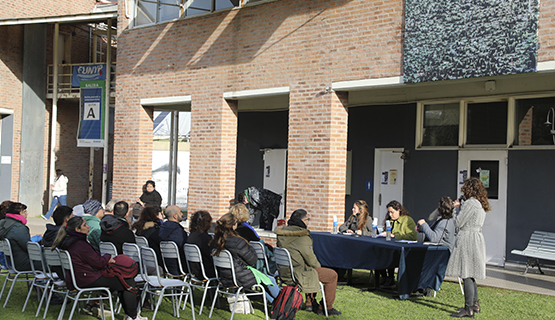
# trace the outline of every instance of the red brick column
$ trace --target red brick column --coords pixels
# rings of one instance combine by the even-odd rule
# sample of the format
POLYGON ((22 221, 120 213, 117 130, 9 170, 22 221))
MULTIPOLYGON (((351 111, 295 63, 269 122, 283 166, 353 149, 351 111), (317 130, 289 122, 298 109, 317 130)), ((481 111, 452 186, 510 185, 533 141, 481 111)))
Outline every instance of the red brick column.
POLYGON ((235 184, 236 150, 237 130, 237 101, 227 101, 223 99, 221 92, 205 92, 197 96, 193 96, 191 108, 191 125, 190 166, 188 212, 191 216, 196 210, 206 210, 210 212, 214 220, 228 211, 230 199, 234 198, 235 184))
POLYGON ((116 99, 114 135, 113 178, 113 186, 112 197, 133 203, 142 193, 142 187, 145 182, 152 177, 153 124, 153 111, 151 107, 143 108, 140 104, 139 100, 133 99, 128 99, 119 94, 116 99))
POLYGON ((290 100, 287 187, 287 217, 296 209, 303 208, 309 212, 311 219, 309 228, 313 230, 326 231, 331 230, 333 215, 341 219, 344 213, 346 165, 347 131, 348 114, 346 93, 325 92, 325 85, 319 84, 308 84, 304 82, 299 82, 291 86, 290 100))

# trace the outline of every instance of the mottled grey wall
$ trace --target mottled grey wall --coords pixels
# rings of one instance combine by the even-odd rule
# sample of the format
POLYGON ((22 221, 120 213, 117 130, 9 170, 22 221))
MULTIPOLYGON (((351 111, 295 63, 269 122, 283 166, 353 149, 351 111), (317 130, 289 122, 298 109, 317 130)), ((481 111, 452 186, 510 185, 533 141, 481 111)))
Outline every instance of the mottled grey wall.
POLYGON ((24 30, 23 84, 23 95, 21 129, 21 153, 19 195, 19 201, 26 204, 28 208, 29 216, 37 216, 43 213, 42 208, 43 190, 43 173, 45 118, 46 73, 46 24, 36 24, 31 25, 25 25, 24 30))
POLYGON ((537 57, 539 4, 538 0, 468 0, 464 1, 450 0, 406 0, 404 55, 404 81, 409 83, 522 73, 535 71, 537 57))

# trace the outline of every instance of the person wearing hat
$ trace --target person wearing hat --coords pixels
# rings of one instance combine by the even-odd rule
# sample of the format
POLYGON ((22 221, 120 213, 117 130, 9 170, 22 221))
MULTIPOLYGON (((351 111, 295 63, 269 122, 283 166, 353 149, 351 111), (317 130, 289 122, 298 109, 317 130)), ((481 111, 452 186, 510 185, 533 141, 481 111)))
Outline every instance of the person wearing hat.
POLYGON ((101 220, 105 215, 103 206, 99 201, 95 200, 87 200, 83 205, 83 210, 84 212, 83 217, 87 224, 90 228, 89 233, 87 239, 96 250, 100 251, 99 245, 100 245, 101 230, 100 223, 101 220))

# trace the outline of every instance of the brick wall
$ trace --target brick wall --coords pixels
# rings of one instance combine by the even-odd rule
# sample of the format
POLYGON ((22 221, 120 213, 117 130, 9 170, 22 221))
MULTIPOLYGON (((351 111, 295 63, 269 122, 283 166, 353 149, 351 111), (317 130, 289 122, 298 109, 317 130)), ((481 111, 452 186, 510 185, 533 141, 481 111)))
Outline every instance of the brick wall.
POLYGON ((540 47, 538 51, 538 62, 555 60, 555 0, 541 0, 540 3, 540 12, 539 21, 538 32, 540 47))
MULTIPOLYGON (((329 0, 280 0, 246 8, 224 10, 211 14, 150 26, 130 29, 123 13, 123 2, 119 4, 118 33, 118 77, 116 107, 116 128, 114 166, 114 196, 130 201, 136 198, 144 181, 151 177, 152 127, 151 110, 140 106, 139 99, 188 95, 192 96, 192 130, 190 180, 190 211, 205 209, 216 215, 224 213, 233 194, 236 135, 236 117, 234 104, 222 100, 223 92, 290 86, 287 203, 288 211, 303 207, 316 216, 315 229, 328 229, 333 215, 343 217, 347 122, 347 96, 324 91, 332 82, 398 76, 402 75, 403 19, 403 1, 329 0)), ((554 0, 542 1, 540 24, 540 61, 553 59, 550 44, 554 0)))
POLYGON ((11 1, 4 1, 0 3, 0 19, 15 18, 41 17, 48 16, 66 15, 91 12, 96 2, 95 0, 74 0, 68 1, 46 0, 37 1, 31 0, 15 0, 11 1))
POLYGON ((20 153, 15 151, 20 149, 21 123, 22 87, 21 81, 22 77, 23 30, 23 26, 4 26, 0 28, 0 57, 0 108, 4 108, 14 110, 14 121, 12 166, 12 175, 11 198, 18 201, 20 153))

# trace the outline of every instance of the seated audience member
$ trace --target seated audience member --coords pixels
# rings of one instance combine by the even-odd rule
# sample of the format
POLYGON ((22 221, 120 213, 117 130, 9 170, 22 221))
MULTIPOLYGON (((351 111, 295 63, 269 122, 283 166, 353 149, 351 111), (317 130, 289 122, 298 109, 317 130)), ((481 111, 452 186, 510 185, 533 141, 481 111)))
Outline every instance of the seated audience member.
MULTIPOLYGON (((188 236, 182 225, 180 223, 184 217, 179 206, 168 206, 165 211, 165 214, 168 220, 161 225, 159 235, 161 241, 172 241, 177 245, 182 265, 182 268, 186 273, 187 269, 183 247, 187 240, 188 236)), ((169 272, 173 275, 180 275, 179 269, 177 265, 177 259, 166 259, 166 265, 169 272)))
POLYGON ((137 199, 137 202, 141 204, 143 207, 150 206, 156 206, 160 207, 162 202, 162 198, 160 194, 155 189, 155 182, 152 180, 147 180, 144 186, 143 187, 143 192, 141 196, 137 199))
MULTIPOLYGON (((246 240, 238 235, 235 230, 237 227, 237 220, 232 214, 228 212, 219 219, 216 224, 216 228, 214 237, 210 244, 213 250, 213 255, 218 256, 223 249, 228 250, 232 255, 237 284, 245 288, 250 288, 257 283, 265 286, 267 301, 272 303, 279 294, 280 290, 274 278, 263 273, 255 269, 258 259, 255 251, 246 240)), ((229 287, 233 286, 232 274, 230 269, 223 269, 218 271, 219 278, 223 285, 229 287)))
POLYGON ((61 226, 65 225, 72 216, 73 210, 70 206, 58 206, 54 211, 52 215, 55 225, 49 224, 46 225, 46 230, 44 234, 43 233, 43 238, 42 243, 44 247, 51 247, 54 241, 61 226))
POLYGON ((425 234, 425 241, 442 244, 449 247, 452 252, 454 244, 455 224, 453 219, 454 203, 450 197, 447 196, 440 198, 438 206, 430 216, 431 217, 435 217, 429 225, 424 219, 420 219, 417 223, 419 231, 425 234))
POLYGON ((236 204, 230 208, 230 213, 234 215, 238 223, 236 231, 238 235, 250 242, 251 241, 260 241, 260 238, 256 232, 249 223, 248 221, 250 217, 249 212, 247 208, 244 204, 236 204))
POLYGON ((122 254, 123 243, 135 243, 135 235, 130 229, 130 227, 126 218, 131 213, 128 203, 124 201, 119 201, 112 206, 112 212, 106 210, 106 213, 100 222, 101 232, 100 240, 104 242, 110 242, 114 244, 117 249, 118 254, 122 254))
POLYGON ((154 206, 146 206, 141 212, 138 220, 133 223, 132 228, 137 236, 141 236, 145 237, 148 241, 149 247, 153 249, 157 255, 158 265, 163 267, 163 261, 161 256, 160 245, 160 238, 159 234, 160 230, 160 221, 159 216, 161 212, 160 207, 154 206))
POLYGON ((100 223, 101 219, 103 218, 105 213, 104 209, 102 205, 99 201, 95 200, 87 200, 83 205, 84 212, 83 217, 87 223, 90 229, 87 239, 96 250, 99 251, 100 239, 101 232, 100 223))
POLYGON ((0 240, 7 239, 10 241, 14 261, 16 269, 20 271, 27 271, 31 270, 27 247, 27 242, 31 240, 29 228, 26 226, 27 222, 27 205, 20 203, 14 202, 6 209, 6 218, 0 221, 0 240))
MULTIPOLYGON (((213 237, 208 234, 208 230, 211 228, 212 219, 211 215, 206 211, 196 211, 190 219, 190 223, 189 227, 190 231, 190 235, 188 236, 187 243, 197 245, 201 252, 205 272, 207 277, 211 278, 215 278, 215 272, 209 244, 213 237)), ((197 279, 203 279, 200 266, 193 263, 189 266, 193 269, 189 271, 194 274, 197 279)))
MULTIPOLYGON (((303 209, 298 209, 293 212, 286 226, 278 226, 275 231, 277 235, 277 246, 288 250, 291 256, 294 274, 300 288, 306 295, 306 310, 315 312, 319 314, 324 314, 323 303, 318 304, 316 300, 316 295, 320 290, 319 282, 322 282, 324 286, 325 297, 329 315, 339 315, 342 313, 332 307, 335 300, 338 275, 334 270, 327 268, 322 268, 312 248, 313 241, 307 228, 307 224, 309 220, 307 211, 303 209)), ((288 267, 285 271, 282 266, 278 266, 282 279, 289 285, 293 284, 292 277, 286 277, 290 273, 288 267)))
MULTIPOLYGON (((57 247, 61 249, 66 250, 70 253, 77 283, 81 288, 94 287, 108 287, 112 290, 117 291, 125 313, 124 320, 138 319, 142 320, 148 319, 139 315, 137 311, 137 303, 139 299, 139 294, 127 290, 117 278, 107 278, 102 275, 102 270, 109 264, 116 261, 107 254, 102 255, 86 240, 90 229, 83 217, 76 216, 68 220, 67 226, 62 227, 53 245, 53 249, 57 247)), ((128 278, 124 282, 133 287, 137 287, 133 278, 128 278)), ((70 279, 67 283, 69 289, 73 289, 74 285, 70 279)), ((66 279, 69 279, 66 274, 66 279)))
MULTIPOLYGON (((3 220, 5 217, 7 208, 9 207, 11 203, 14 203, 12 201, 6 200, 0 204, 0 220, 3 220)), ((1 251, 0 254, 0 266, 7 266, 4 255, 1 251)))
POLYGON ((81 216, 81 218, 84 214, 84 209, 82 204, 80 204, 73 207, 73 216, 81 216))
POLYGON ((353 205, 352 211, 352 215, 339 227, 339 232, 353 233, 357 233, 363 235, 371 235, 372 231, 372 220, 369 216, 368 207, 367 203, 363 200, 357 200, 353 205))

